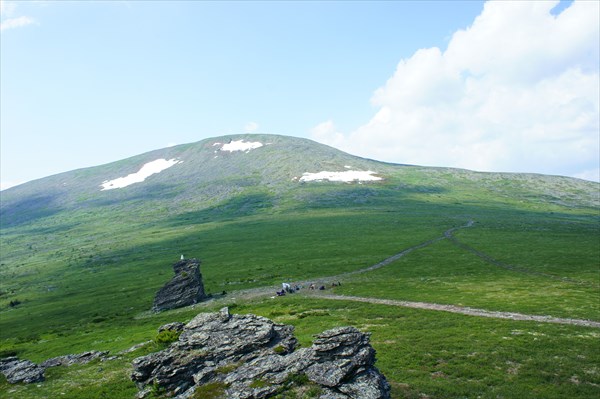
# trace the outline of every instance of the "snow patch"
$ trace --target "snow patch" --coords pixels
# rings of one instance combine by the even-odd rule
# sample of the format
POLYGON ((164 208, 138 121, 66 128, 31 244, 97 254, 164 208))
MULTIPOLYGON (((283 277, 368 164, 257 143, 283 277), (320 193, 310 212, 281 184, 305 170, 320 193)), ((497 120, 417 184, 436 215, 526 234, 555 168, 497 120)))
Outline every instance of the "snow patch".
POLYGON ((325 181, 323 180, 332 181, 346 182, 348 183, 356 181, 362 182, 363 181, 375 181, 382 180, 382 178, 374 175, 377 172, 369 171, 359 171, 347 170, 349 171, 337 172, 333 172, 325 171, 314 173, 303 173, 302 177, 299 180, 304 182, 309 181, 325 181))
POLYGON ((263 146, 263 144, 259 142, 246 142, 243 140, 236 141, 232 141, 228 143, 223 145, 221 148, 222 151, 234 152, 235 151, 249 151, 263 146))
POLYGON ((183 162, 176 159, 164 160, 166 159, 157 159, 157 160, 144 164, 138 172, 126 176, 111 180, 104 181, 101 185, 101 191, 127 187, 132 184, 142 182, 148 177, 154 174, 156 174, 175 165, 183 162))

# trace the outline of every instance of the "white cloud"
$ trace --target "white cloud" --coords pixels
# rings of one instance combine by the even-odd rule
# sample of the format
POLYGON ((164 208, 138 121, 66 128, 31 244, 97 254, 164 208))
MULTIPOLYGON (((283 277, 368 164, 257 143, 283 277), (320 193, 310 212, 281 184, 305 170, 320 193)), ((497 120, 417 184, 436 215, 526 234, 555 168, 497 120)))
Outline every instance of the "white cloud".
POLYGON ((445 52, 437 48, 420 49, 412 57, 400 61, 394 74, 383 87, 376 90, 371 100, 378 109, 370 121, 346 135, 338 132, 332 121, 323 122, 311 130, 314 139, 355 154, 393 162, 456 167, 488 171, 522 171, 575 176, 596 168, 599 163, 599 24, 599 2, 577 1, 556 16, 549 13, 558 1, 530 2, 488 2, 469 28, 454 33, 445 52))
POLYGON ((11 18, 3 20, 0 23, 0 30, 4 30, 14 28, 25 26, 32 24, 35 22, 32 18, 24 16, 20 16, 22 17, 11 18))
POLYGON ((576 174, 573 177, 591 181, 600 182, 600 168, 595 168, 597 169, 586 170, 576 174))
POLYGON ((256 122, 249 122, 245 124, 244 128, 245 132, 247 132, 251 133, 257 131, 257 130, 259 126, 256 122))
POLYGON ((30 25, 35 23, 35 20, 30 17, 26 16, 16 16, 16 3, 2 0, 0 0, 0 31, 30 25))

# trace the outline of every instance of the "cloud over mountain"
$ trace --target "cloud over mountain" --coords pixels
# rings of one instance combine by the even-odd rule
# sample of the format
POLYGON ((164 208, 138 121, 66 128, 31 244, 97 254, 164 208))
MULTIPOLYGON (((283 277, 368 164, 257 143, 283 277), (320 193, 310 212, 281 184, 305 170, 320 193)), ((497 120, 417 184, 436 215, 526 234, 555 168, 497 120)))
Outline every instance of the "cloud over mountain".
POLYGON ((488 2, 469 28, 454 32, 445 51, 435 47, 419 50, 409 58, 400 61, 392 77, 374 93, 370 102, 379 109, 368 122, 349 133, 339 132, 332 121, 323 122, 312 130, 313 138, 355 154, 395 162, 431 165, 453 166, 485 171, 525 171, 575 176, 598 180, 599 120, 599 2, 576 1, 557 15, 552 10, 559 2, 545 2, 488 2))

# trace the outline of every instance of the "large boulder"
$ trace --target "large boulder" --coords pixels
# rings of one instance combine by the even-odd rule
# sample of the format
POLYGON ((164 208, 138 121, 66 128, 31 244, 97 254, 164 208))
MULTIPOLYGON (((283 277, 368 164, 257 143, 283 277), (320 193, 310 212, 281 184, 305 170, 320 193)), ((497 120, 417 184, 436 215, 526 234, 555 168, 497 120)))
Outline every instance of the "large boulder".
POLYGON ((195 396, 201 397, 205 389, 210 389, 213 395, 235 399, 269 398, 287 391, 294 391, 295 396, 302 397, 304 392, 311 391, 311 396, 326 399, 388 399, 390 388, 385 378, 374 366, 375 352, 369 343, 369 336, 352 327, 337 328, 317 335, 313 346, 296 350, 297 341, 293 335, 293 327, 277 324, 268 319, 254 315, 230 315, 225 307, 221 312, 200 314, 184 327, 178 341, 165 350, 135 359, 133 365, 132 379, 138 386, 140 399, 148 396, 152 388, 158 386, 177 398, 183 399, 195 396))
POLYGON ((0 373, 3 373, 9 383, 30 383, 44 381, 44 368, 28 360, 21 360, 16 357, 7 357, 9 358, 0 359, 0 373))
POLYGON ((177 308, 194 304, 199 302, 206 298, 202 278, 200 271, 200 261, 195 259, 190 259, 180 260, 173 265, 175 276, 156 293, 152 310, 159 311, 177 308))

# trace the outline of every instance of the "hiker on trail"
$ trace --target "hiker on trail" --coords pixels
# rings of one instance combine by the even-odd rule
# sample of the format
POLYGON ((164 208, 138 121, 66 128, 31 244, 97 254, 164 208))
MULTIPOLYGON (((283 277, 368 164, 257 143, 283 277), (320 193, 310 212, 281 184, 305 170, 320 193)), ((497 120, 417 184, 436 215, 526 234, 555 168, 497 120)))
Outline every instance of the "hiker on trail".
POLYGON ((314 283, 310 285, 309 288, 310 290, 314 290, 315 288, 315 287, 314 283))
POLYGON ((323 285, 319 287, 319 290, 325 290, 325 285, 324 287, 323 285))

